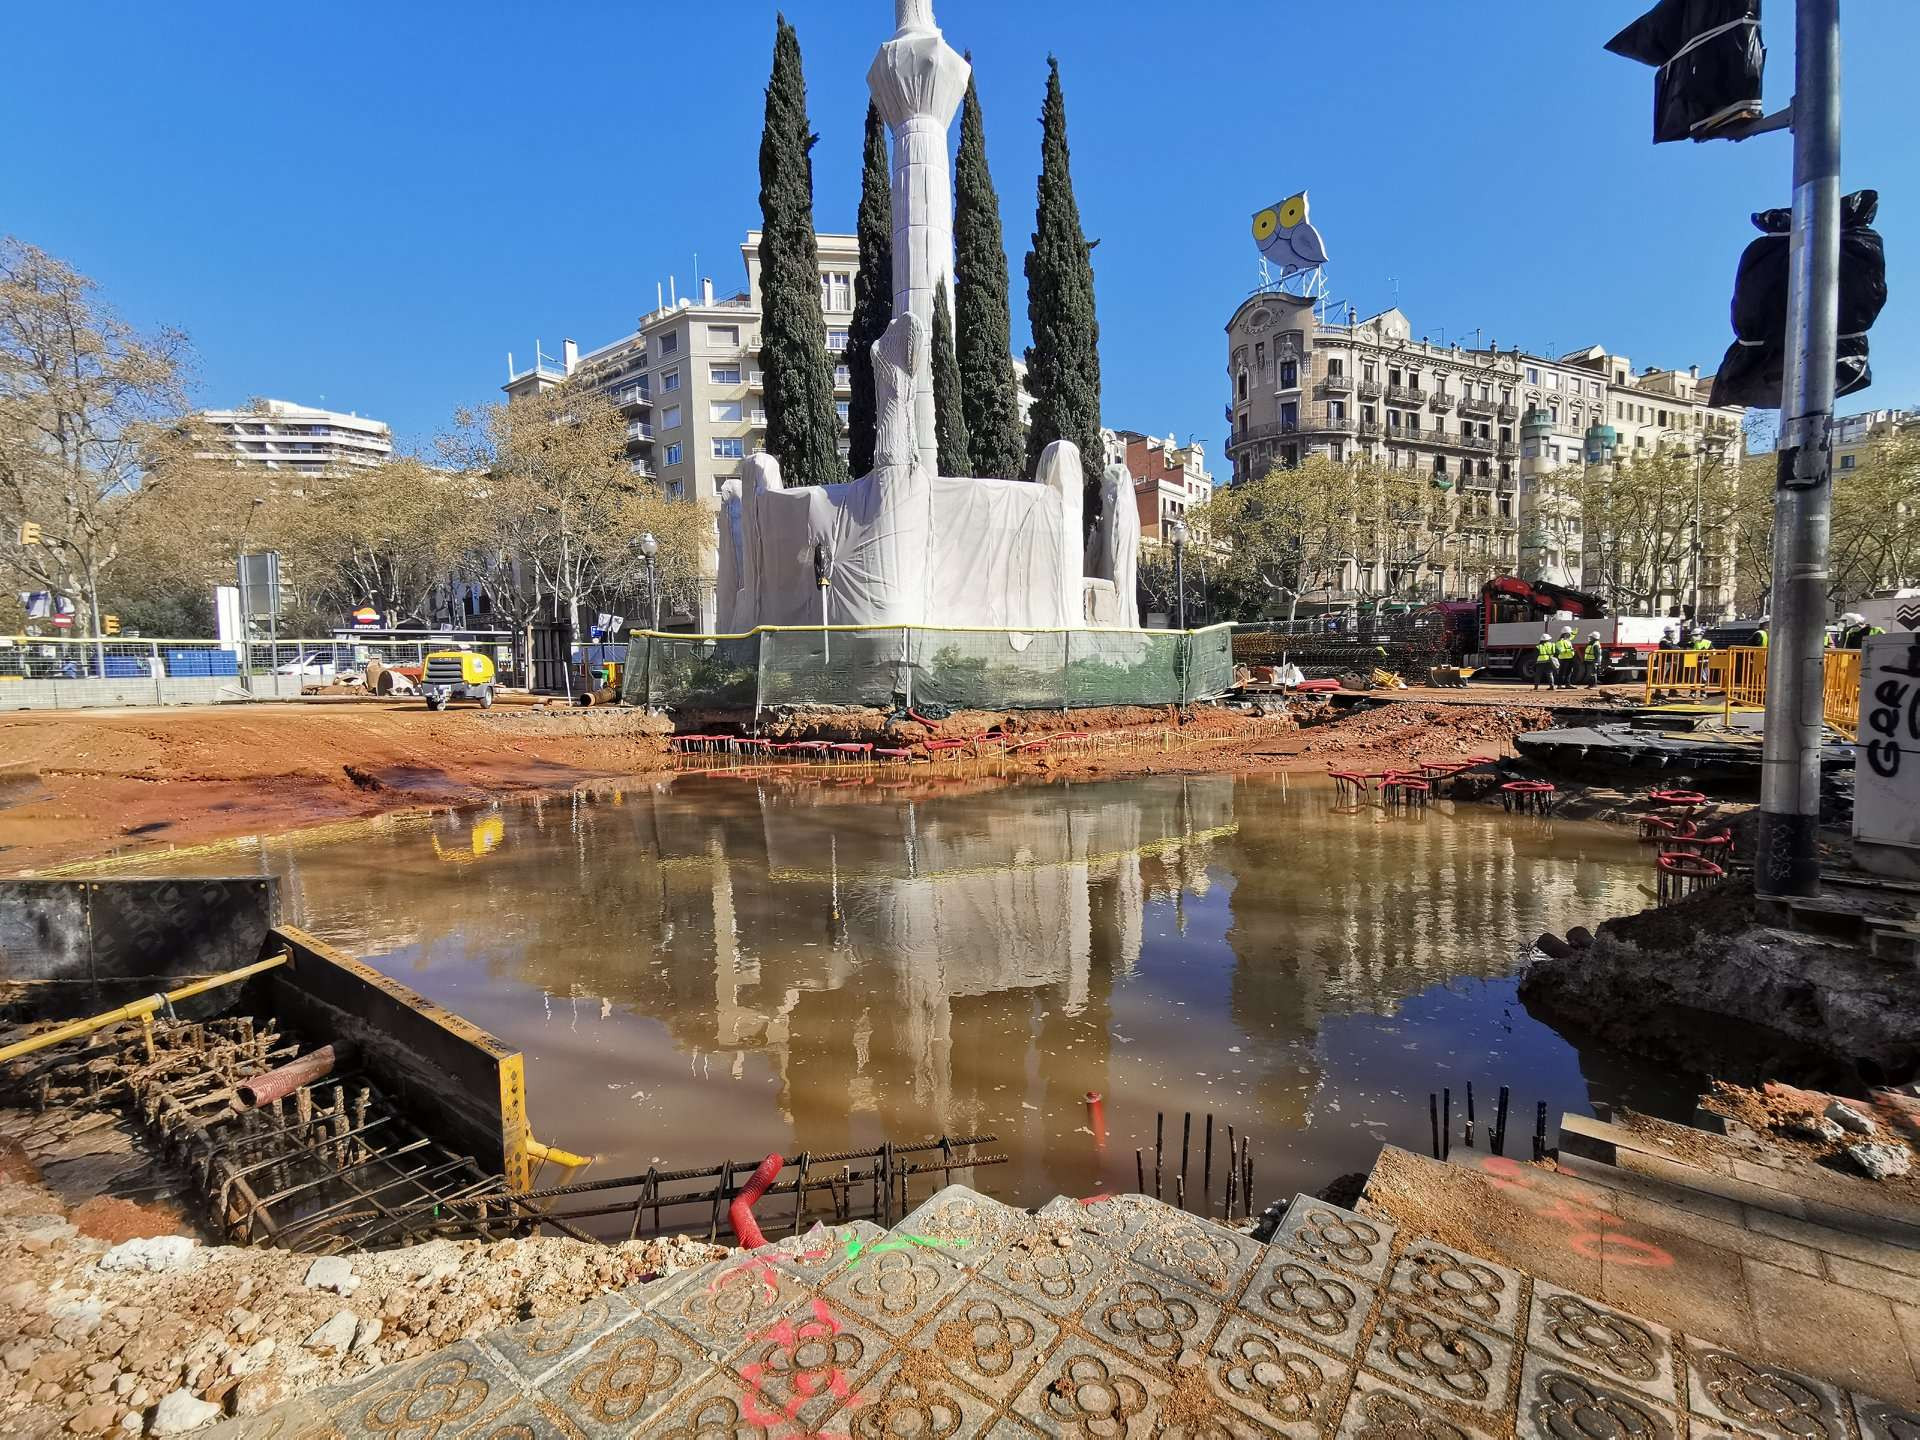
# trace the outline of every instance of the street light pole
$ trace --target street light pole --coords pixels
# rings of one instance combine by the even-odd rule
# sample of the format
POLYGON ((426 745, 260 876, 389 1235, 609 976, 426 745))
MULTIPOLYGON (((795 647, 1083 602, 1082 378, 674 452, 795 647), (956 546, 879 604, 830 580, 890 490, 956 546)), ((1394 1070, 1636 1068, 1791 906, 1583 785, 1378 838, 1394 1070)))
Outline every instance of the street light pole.
POLYGON ((1831 486, 1830 426, 1835 387, 1839 249, 1840 71, 1838 0, 1796 0, 1796 86, 1792 109, 1793 179, 1790 266, 1780 444, 1777 457, 1771 636, 1755 882, 1760 896, 1812 896, 1819 892, 1818 836, 1824 685, 1823 623, 1827 597, 1831 486))
POLYGON ((1186 629, 1186 608, 1184 586, 1184 552, 1187 530, 1183 521, 1175 520, 1170 527, 1174 558, 1174 580, 1176 592, 1176 628, 1182 631, 1186 629))
POLYGON ((657 539, 651 532, 645 532, 639 542, 645 562, 648 586, 650 614, 650 629, 656 633, 659 628, 659 608, 656 567, 657 539))

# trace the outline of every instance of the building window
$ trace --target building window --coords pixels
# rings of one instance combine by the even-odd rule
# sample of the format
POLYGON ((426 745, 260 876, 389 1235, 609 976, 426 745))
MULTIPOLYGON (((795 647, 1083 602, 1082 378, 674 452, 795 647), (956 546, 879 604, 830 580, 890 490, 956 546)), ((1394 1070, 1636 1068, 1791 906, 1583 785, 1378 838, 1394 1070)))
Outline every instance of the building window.
POLYGON ((1238 416, 1237 421, 1237 430, 1240 435, 1244 436, 1248 430, 1249 424, 1249 412, 1245 411, 1241 411, 1238 416))
POLYGON ((1602 391, 1600 382, 1596 381, 1589 382, 1589 397, 1596 400, 1602 398, 1602 391))
POLYGON ((738 365, 716 365, 709 366, 710 383, 716 385, 736 385, 741 383, 742 373, 738 365))
POLYGON ((1335 357, 1330 357, 1327 362, 1327 374, 1331 377, 1344 377, 1344 359, 1335 357))
POLYGON ((1510 484, 1512 477, 1512 467, 1510 462, 1501 462, 1499 470, 1499 478, 1503 484, 1510 484))
POLYGON ((850 388, 850 368, 844 365, 837 365, 834 370, 834 383, 837 388, 850 388))
POLYGON ((821 302, 823 310, 830 313, 839 312, 850 312, 852 307, 852 277, 850 272, 822 272, 821 279, 821 302))
POLYGON ((1511 518, 1513 513, 1513 500, 1510 492, 1502 492, 1499 497, 1499 513, 1504 518, 1511 518))
POLYGON ((713 437, 711 441, 711 451, 714 459, 742 459, 744 454, 744 442, 741 438, 713 437))
POLYGON ((1421 419, 1419 415, 1410 413, 1407 417, 1407 428, 1410 434, 1417 437, 1421 429, 1421 419))
POLYGON ((1399 432, 1402 428, 1402 415, 1399 411, 1388 410, 1387 415, 1387 427, 1390 432, 1399 432))
POLYGON ((836 354, 844 352, 849 346, 849 332, 845 329, 829 328, 827 332, 827 349, 836 354))
POLYGON ((1537 367, 1530 366, 1526 367, 1525 374, 1526 383, 1530 385, 1536 385, 1540 384, 1540 373, 1537 367))
POLYGON ((663 393, 669 393, 677 391, 681 385, 681 374, 678 369, 662 372, 660 387, 663 393))
POLYGON ((741 401, 710 401, 709 412, 710 421, 716 423, 738 423, 743 419, 741 401))
POLYGON ((1362 378, 1369 382, 1377 381, 1377 365, 1373 362, 1369 361, 1362 364, 1362 378))
POLYGON ((844 424, 849 421, 850 413, 850 401, 841 400, 835 402, 835 407, 838 418, 844 424))
POLYGON ((1369 404, 1361 408, 1361 420, 1363 424, 1370 426, 1376 423, 1376 415, 1375 408, 1369 404))
POLYGON ((1248 397, 1248 377, 1246 372, 1242 371, 1238 376, 1237 383, 1237 398, 1241 401, 1245 401, 1248 397))
POLYGON ((707 330, 707 339, 709 346, 726 348, 737 347, 740 343, 740 331, 738 326, 718 325, 708 325, 707 330))
POLYGON ((660 424, 662 429, 669 429, 678 428, 682 423, 682 411, 680 405, 667 406, 661 413, 660 424))
POLYGON ((683 451, 680 444, 676 443, 665 446, 664 459, 664 464, 671 466, 681 464, 683 451))
POLYGON ((1290 360, 1282 362, 1279 368, 1279 388, 1284 389, 1293 389, 1298 387, 1298 367, 1297 362, 1290 360))
POLYGON ((1663 428, 1668 427, 1668 412, 1663 409, 1657 411, 1657 423, 1663 428))
POLYGON ((1257 341, 1255 345, 1255 366, 1260 373, 1264 373, 1267 367, 1266 346, 1265 341, 1257 341))
POLYGON ((1280 407, 1280 423, 1283 429, 1289 431, 1297 429, 1298 421, 1298 407, 1297 402, 1284 402, 1280 407))
POLYGON ((670 331, 659 336, 659 349, 661 356, 677 353, 678 343, 678 333, 670 331))

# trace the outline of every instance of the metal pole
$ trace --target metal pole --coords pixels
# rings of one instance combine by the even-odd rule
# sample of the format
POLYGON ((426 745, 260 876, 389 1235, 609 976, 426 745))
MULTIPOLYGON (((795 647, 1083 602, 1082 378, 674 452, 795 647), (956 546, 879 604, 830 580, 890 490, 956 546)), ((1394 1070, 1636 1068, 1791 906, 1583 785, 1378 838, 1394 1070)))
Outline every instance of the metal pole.
POLYGON ((1184 553, 1184 542, 1177 532, 1173 543, 1174 559, 1174 576, 1176 592, 1177 628, 1183 632, 1186 628, 1186 607, 1185 603, 1183 557, 1184 553))
POLYGON ((650 554, 646 559, 651 621, 650 629, 656 633, 659 629, 659 605, 657 587, 656 562, 650 554))
POLYGON ((1781 432, 1777 459, 1770 651, 1756 878, 1756 892, 1769 896, 1810 896, 1819 893, 1817 841, 1824 676, 1822 633, 1827 594, 1831 483, 1830 425, 1835 386, 1839 243, 1840 62, 1838 0, 1796 0, 1796 92, 1793 104, 1793 181, 1790 280, 1781 432))

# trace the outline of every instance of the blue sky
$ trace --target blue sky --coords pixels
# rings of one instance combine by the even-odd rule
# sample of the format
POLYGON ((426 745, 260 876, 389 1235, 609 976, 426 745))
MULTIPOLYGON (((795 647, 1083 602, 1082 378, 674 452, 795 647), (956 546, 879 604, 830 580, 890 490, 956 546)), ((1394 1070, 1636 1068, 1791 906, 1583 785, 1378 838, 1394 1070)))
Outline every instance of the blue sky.
MULTIPOLYGON (((223 405, 264 394, 380 416, 409 444, 428 441, 458 405, 497 397, 508 349, 524 365, 537 338, 555 355, 566 335, 591 348, 629 330, 670 273, 684 292, 699 267, 724 294, 745 283, 738 245, 757 218, 756 154, 776 6, 747 0, 690 5, 508 4, 150 5, 80 1, 15 9, 8 19, 8 83, 0 89, 0 226, 78 264, 135 322, 185 328, 199 352, 198 400, 223 405)), ((1224 476, 1225 321, 1256 279, 1250 213, 1304 186, 1332 256, 1331 289, 1364 313, 1398 302, 1418 334, 1563 352, 1599 340, 1641 364, 1714 366, 1728 341, 1727 301, 1750 210, 1788 202, 1788 137, 1706 146, 1649 144, 1651 71, 1601 52, 1605 39, 1652 0, 1353 0, 1315 7, 1262 0, 935 0, 950 41, 974 53, 1010 248, 1016 345, 1026 342, 1021 262, 1031 229, 1046 53, 1062 58, 1078 197, 1095 251, 1107 423, 1203 440, 1224 476)), ((1920 51, 1920 3, 1848 0, 1844 184, 1880 188, 1893 298, 1872 335, 1877 383, 1842 407, 1920 403, 1920 369, 1908 285, 1920 267, 1911 57, 1920 51)), ((853 228, 866 69, 893 16, 887 0, 788 0, 804 48, 816 147, 816 220, 823 229, 853 228)), ((1791 93, 1791 5, 1771 4, 1769 104, 1791 93)))

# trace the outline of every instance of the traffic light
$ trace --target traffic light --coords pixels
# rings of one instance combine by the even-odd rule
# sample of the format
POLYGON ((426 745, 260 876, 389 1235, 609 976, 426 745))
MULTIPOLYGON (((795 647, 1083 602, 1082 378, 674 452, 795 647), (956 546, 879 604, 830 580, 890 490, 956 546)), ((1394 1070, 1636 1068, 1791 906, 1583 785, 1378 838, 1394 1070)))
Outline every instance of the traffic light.
POLYGON ((21 547, 42 545, 42 527, 37 523, 29 521, 22 521, 18 528, 18 541, 21 547))
POLYGON ((102 630, 104 634, 109 636, 118 635, 121 630, 119 616, 112 614, 107 614, 102 617, 102 630))
POLYGON ((1663 0, 1615 36, 1604 47, 1613 53, 1657 68, 1654 99, 1654 143, 1707 139, 1760 119, 1765 50, 1760 31, 1761 0, 1663 0))

